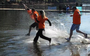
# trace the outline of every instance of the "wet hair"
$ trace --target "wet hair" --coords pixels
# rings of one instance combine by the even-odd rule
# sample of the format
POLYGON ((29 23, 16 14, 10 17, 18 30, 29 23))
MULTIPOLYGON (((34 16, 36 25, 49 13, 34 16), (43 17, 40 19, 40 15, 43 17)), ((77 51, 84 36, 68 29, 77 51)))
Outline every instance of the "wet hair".
POLYGON ((40 10, 40 13, 43 19, 45 18, 45 13, 43 9, 41 12, 40 10))

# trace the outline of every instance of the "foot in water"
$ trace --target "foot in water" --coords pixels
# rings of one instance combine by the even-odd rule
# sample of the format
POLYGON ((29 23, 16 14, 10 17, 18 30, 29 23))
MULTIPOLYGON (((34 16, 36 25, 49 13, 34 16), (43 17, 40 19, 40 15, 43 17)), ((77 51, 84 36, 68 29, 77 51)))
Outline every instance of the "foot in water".
POLYGON ((64 38, 68 41, 66 42, 70 42, 70 39, 68 38, 64 38))
POLYGON ((49 44, 50 46, 51 40, 51 39, 50 37, 49 44))
POLYGON ((30 36, 29 32, 27 35, 26 33, 26 36, 30 36))

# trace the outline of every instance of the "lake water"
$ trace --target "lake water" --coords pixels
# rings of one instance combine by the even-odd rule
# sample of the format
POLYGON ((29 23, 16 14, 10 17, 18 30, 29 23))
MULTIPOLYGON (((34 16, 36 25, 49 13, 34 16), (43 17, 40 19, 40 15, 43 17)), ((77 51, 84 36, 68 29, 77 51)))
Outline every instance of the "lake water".
MULTIPOLYGON (((65 38, 68 38, 69 36, 70 30, 72 23, 72 17, 69 16, 73 13, 66 13, 50 12, 46 12, 46 16, 48 17, 52 24, 52 26, 49 26, 48 22, 45 22, 46 26, 44 34, 45 35, 51 38, 52 38, 52 42, 50 46, 49 45, 48 41, 44 40, 40 38, 38 39, 39 43, 38 45, 34 44, 33 43, 33 39, 35 36, 37 31, 34 29, 33 28, 30 34, 30 36, 24 36, 28 33, 29 27, 34 21, 30 19, 30 18, 27 12, 25 11, 0 11, 0 56, 88 56, 90 52, 90 44, 82 44, 81 41, 83 41, 83 37, 84 38, 82 34, 76 33, 76 31, 74 31, 71 41, 72 42, 66 42, 65 38)), ((90 37, 89 34, 90 36, 90 29, 89 31, 90 27, 90 13, 82 13, 81 20, 82 18, 81 23, 80 30, 88 34, 88 37, 90 37)))

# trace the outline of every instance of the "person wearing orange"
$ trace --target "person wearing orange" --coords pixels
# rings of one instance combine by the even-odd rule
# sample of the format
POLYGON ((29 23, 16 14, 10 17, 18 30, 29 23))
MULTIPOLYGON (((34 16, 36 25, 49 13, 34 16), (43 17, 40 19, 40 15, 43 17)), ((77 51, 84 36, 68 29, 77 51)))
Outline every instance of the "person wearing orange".
POLYGON ((79 29, 81 22, 81 18, 80 11, 75 7, 73 7, 74 14, 70 16, 72 17, 73 15, 73 22, 72 26, 70 30, 70 34, 69 38, 67 38, 65 39, 69 42, 72 36, 74 29, 75 31, 75 28, 78 33, 82 33, 85 37, 86 38, 87 38, 87 34, 80 31, 79 29))
POLYGON ((29 32, 25 35, 30 35, 31 29, 32 28, 36 27, 36 30, 38 30, 38 24, 36 20, 34 19, 39 16, 39 13, 34 9, 30 9, 24 4, 23 4, 29 15, 30 15, 31 19, 33 19, 35 22, 30 25, 29 30, 29 32))
POLYGON ((37 19, 36 17, 36 21, 37 21, 39 25, 39 29, 33 41, 35 42, 33 43, 37 43, 39 36, 44 39, 49 41, 50 44, 51 42, 51 38, 49 38, 43 35, 43 32, 45 28, 45 21, 48 21, 50 26, 51 26, 51 22, 49 20, 45 15, 45 12, 44 11, 40 11, 40 15, 37 19))

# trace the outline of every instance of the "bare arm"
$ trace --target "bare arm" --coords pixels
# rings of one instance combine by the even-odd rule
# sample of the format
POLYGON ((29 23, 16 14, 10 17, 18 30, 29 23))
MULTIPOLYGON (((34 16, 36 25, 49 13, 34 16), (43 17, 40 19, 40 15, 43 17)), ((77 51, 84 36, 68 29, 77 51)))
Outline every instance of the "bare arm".
POLYGON ((23 6, 24 6, 26 10, 30 10, 29 9, 23 2, 23 6))
POLYGON ((50 26, 52 25, 49 19, 47 20, 50 26))

